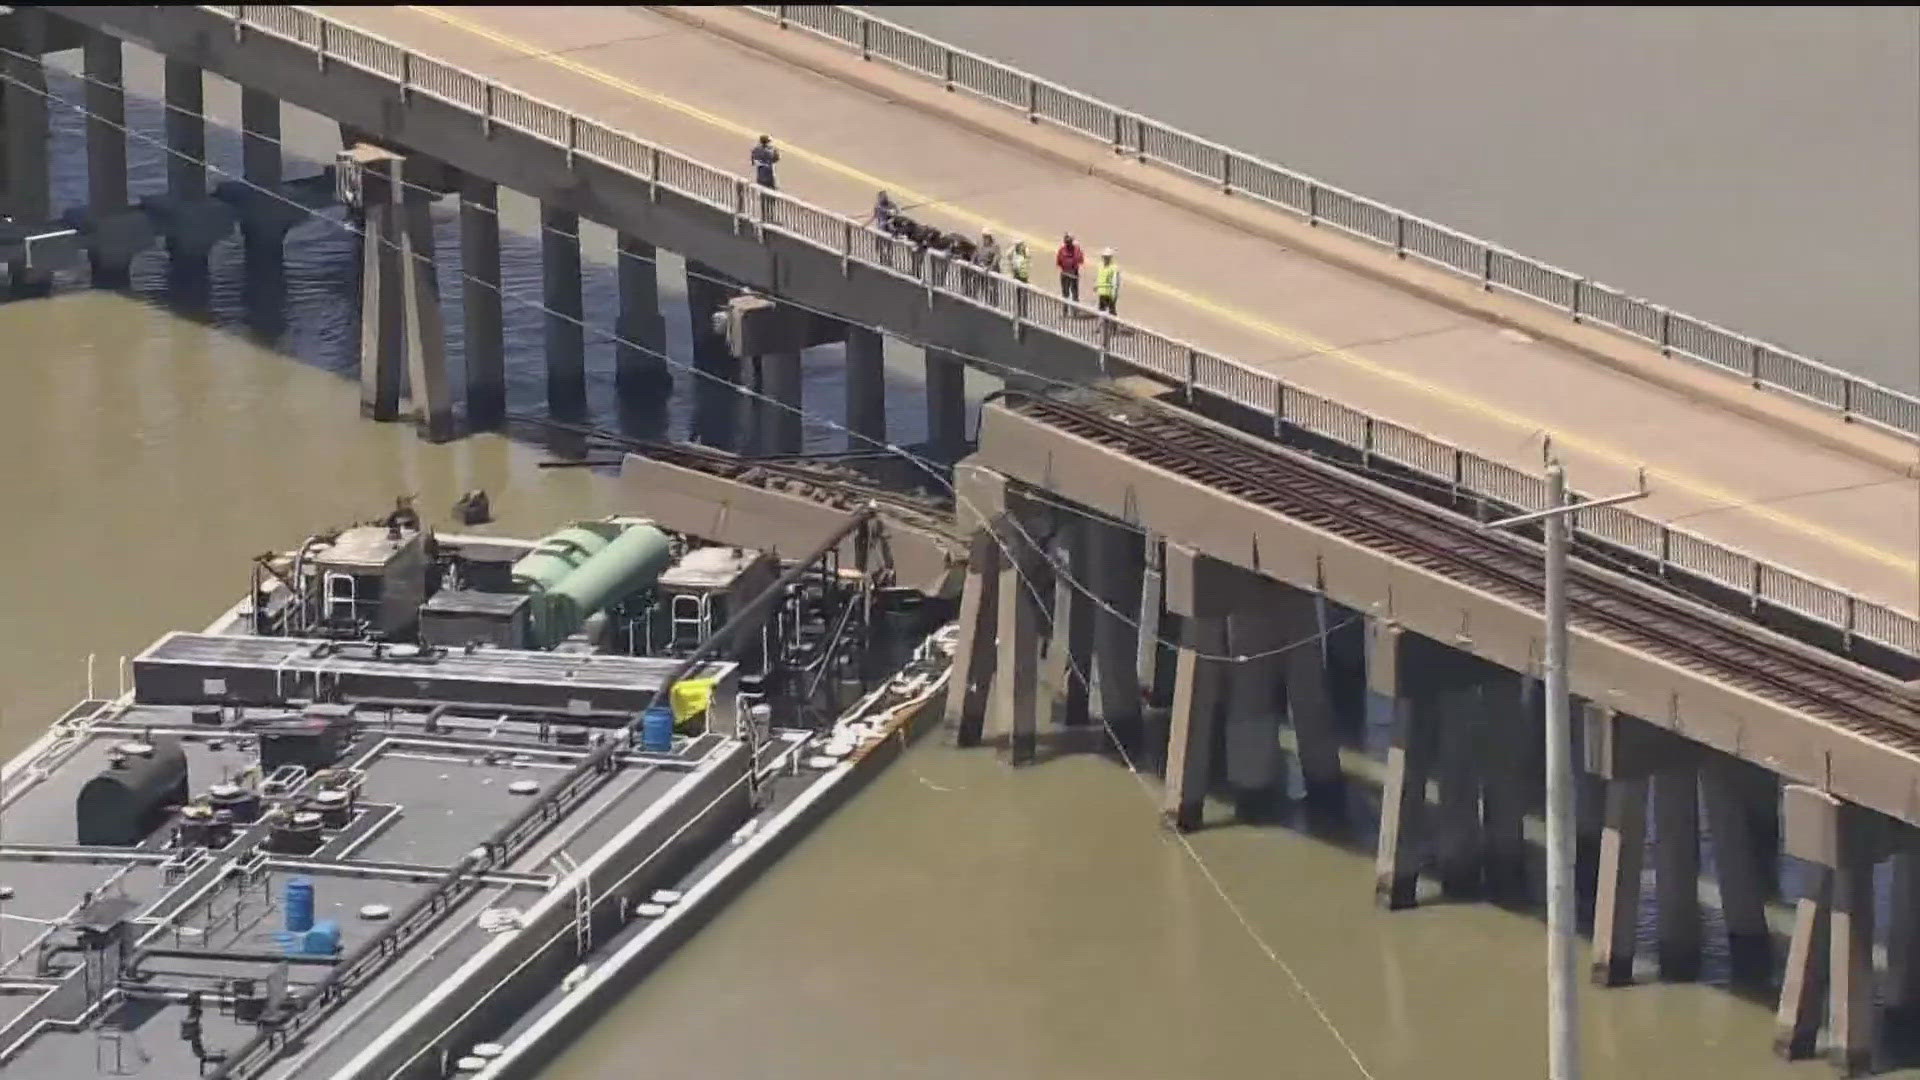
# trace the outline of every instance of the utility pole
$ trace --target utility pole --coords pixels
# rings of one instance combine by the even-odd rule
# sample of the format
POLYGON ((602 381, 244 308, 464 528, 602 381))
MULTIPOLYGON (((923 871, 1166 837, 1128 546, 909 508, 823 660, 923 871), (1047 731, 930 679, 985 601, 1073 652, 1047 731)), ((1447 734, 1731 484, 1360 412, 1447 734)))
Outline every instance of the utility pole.
POLYGON ((1567 506, 1564 469, 1551 459, 1547 466, 1548 508, 1489 523, 1482 527, 1493 530, 1544 519, 1545 537, 1545 583, 1544 612, 1547 634, 1544 663, 1547 868, 1549 1080, 1579 1080, 1575 966, 1576 950, 1574 784, 1568 674, 1568 619, 1566 581, 1570 515, 1584 510, 1631 501, 1648 495, 1643 471, 1638 491, 1567 506))

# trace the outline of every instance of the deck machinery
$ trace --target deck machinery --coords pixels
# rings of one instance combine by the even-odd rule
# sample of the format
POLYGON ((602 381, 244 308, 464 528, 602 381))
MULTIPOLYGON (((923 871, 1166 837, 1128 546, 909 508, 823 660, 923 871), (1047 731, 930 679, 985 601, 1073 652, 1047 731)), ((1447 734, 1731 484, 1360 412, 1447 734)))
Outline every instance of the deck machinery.
POLYGON ((705 542, 630 516, 573 522, 538 541, 434 534, 403 503, 383 519, 312 536, 291 552, 256 558, 248 597, 202 633, 169 633, 132 661, 132 690, 115 702, 84 702, 7 768, 0 790, 0 1069, 8 1074, 275 1077, 517 1075, 503 1062, 595 963, 614 963, 675 917, 672 906, 732 874, 727 842, 755 819, 774 827, 815 802, 862 746, 943 688, 950 635, 930 636, 949 611, 838 561, 842 543, 863 552, 865 515, 800 561, 705 542))

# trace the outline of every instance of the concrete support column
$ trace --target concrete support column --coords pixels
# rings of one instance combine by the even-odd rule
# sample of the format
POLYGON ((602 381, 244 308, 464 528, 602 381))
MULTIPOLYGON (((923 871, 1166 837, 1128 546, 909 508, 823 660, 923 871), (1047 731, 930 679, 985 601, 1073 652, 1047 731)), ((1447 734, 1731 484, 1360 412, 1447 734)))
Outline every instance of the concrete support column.
POLYGON ((736 448, 736 415, 739 395, 734 388, 739 377, 739 363, 729 349, 724 332, 724 321, 715 320, 736 291, 711 267, 688 260, 686 284, 695 375, 692 440, 724 450, 736 448))
MULTIPOLYGON (((36 228, 51 221, 50 133, 46 76, 42 56, 46 41, 46 14, 30 7, 16 7, 11 15, 14 33, 6 43, 8 52, 0 55, 0 70, 8 78, 0 97, 4 104, 4 126, 7 212, 16 222, 36 228)), ((44 296, 50 292, 53 278, 48 271, 27 267, 24 258, 9 263, 12 294, 17 297, 44 296)))
POLYGON ((1344 779, 1340 758, 1340 741, 1327 665, 1321 603, 1312 593, 1285 588, 1276 607, 1280 620, 1280 644, 1294 646, 1278 658, 1284 674, 1287 714, 1296 736, 1297 752, 1308 804, 1324 808, 1338 807, 1343 801, 1344 779))
POLYGON ((1241 821, 1261 821, 1274 819, 1285 799, 1286 774, 1279 744, 1279 727, 1285 704, 1280 674, 1285 655, 1273 652, 1285 644, 1286 627, 1278 609, 1285 599, 1287 588, 1278 582, 1248 574, 1229 620, 1229 652, 1244 658, 1226 666, 1227 694, 1224 738, 1226 779, 1241 821))
MULTIPOLYGON (((1023 534, 1032 534, 1031 520, 1020 522, 1020 528, 1007 527, 999 531, 1003 561, 998 580, 996 664, 992 707, 999 725, 1008 732, 1008 757, 1015 767, 1032 763, 1036 755, 1039 712, 1038 687, 1040 603, 1034 582, 1040 575, 1041 561, 1023 534)), ((1009 504, 1008 517, 1022 513, 1023 509, 1009 504)))
POLYGON ((759 452, 770 455, 796 455, 802 452, 804 433, 803 419, 802 358, 799 352, 779 352, 758 356, 755 361, 759 375, 757 389, 762 396, 751 401, 759 419, 757 441, 759 452))
POLYGON ((387 170, 391 162, 367 165, 362 171, 362 214, 363 222, 360 329, 361 415, 383 422, 398 419, 400 411, 406 326, 402 277, 400 220, 387 170))
POLYGON ((578 215, 543 202, 541 209, 543 300, 545 307, 545 344, 549 413, 558 420, 583 420, 587 415, 587 408, 579 220, 578 215))
POLYGON ((875 449, 873 443, 886 441, 886 413, 883 336, 876 330, 849 324, 845 344, 845 424, 849 430, 847 445, 848 450, 863 451, 875 449))
MULTIPOLYGON (((128 178, 122 43, 115 37, 93 30, 86 30, 83 47, 84 98, 87 110, 86 133, 88 168, 88 209, 95 223, 128 207, 128 178)), ((94 287, 123 289, 129 286, 130 254, 96 247, 89 252, 94 287)))
POLYGON ((1776 1014, 1774 1052, 1789 1061, 1811 1056, 1817 1048, 1817 1040, 1825 1013, 1833 871, 1826 866, 1810 865, 1804 893, 1795 904, 1795 919, 1776 1014))
POLYGON ((925 351, 925 386, 928 422, 928 439, 929 453, 935 460, 945 462, 955 461, 965 453, 966 440, 965 433, 966 406, 964 391, 964 361, 951 353, 930 348, 925 351))
POLYGON ((1648 785, 1645 779, 1614 779, 1607 783, 1605 821, 1601 837, 1592 940, 1591 972, 1593 981, 1600 986, 1621 986, 1632 982, 1645 838, 1648 785))
POLYGON ((1148 534, 1143 543, 1141 588, 1138 606, 1139 620, 1136 661, 1136 678, 1141 689, 1143 703, 1150 700, 1157 704, 1165 700, 1157 695, 1161 682, 1160 661, 1164 603, 1165 559, 1166 546, 1163 538, 1155 534, 1148 534))
POLYGON ((492 430, 503 426, 507 412, 502 299, 500 290, 501 252, 496 183, 466 174, 461 179, 461 246, 464 360, 466 372, 466 401, 469 426, 475 430, 492 430))
POLYGON ((1544 740, 1531 726, 1524 688, 1526 676, 1497 675, 1482 687, 1485 726, 1479 756, 1483 770, 1484 883, 1488 895, 1495 900, 1518 900, 1527 894, 1528 851, 1523 834, 1523 822, 1529 803, 1530 781, 1542 774, 1541 762, 1533 747, 1544 740))
POLYGON ((1843 1077, 1862 1076, 1871 1071, 1877 1036, 1877 1013, 1874 962, 1874 869, 1878 854, 1877 826, 1855 807, 1843 807, 1832 884, 1833 907, 1830 924, 1829 1012, 1831 1023, 1829 1059, 1843 1077))
MULTIPOLYGON (((281 149, 281 103, 275 96, 242 86, 241 106, 243 177, 249 186, 245 194, 248 203, 269 209, 264 203, 272 198, 260 189, 277 192, 283 180, 283 165, 281 149)), ((282 263, 285 219, 282 215, 257 212, 243 215, 240 226, 250 274, 264 270, 277 273, 282 263)))
POLYGON ((1227 650, 1227 617, 1232 608, 1238 573, 1228 566, 1180 545, 1168 544, 1165 559, 1167 605, 1182 618, 1182 637, 1175 665, 1175 682, 1167 748, 1162 820, 1179 831, 1190 831, 1202 825, 1224 674, 1219 659, 1227 650))
POLYGON ((1089 522, 1075 512, 1056 508, 1052 573, 1053 597, 1050 639, 1043 682, 1048 695, 1048 711, 1054 722, 1063 726, 1079 726, 1088 723, 1089 676, 1092 666, 1093 606, 1087 594, 1093 577, 1089 572, 1089 522))
POLYGON ((1426 790, 1434 751, 1429 709, 1414 699, 1408 635, 1397 624, 1369 618, 1367 628, 1367 707, 1369 727, 1385 727, 1389 734, 1375 870, 1375 902, 1391 910, 1414 906, 1420 865, 1417 837, 1422 834, 1426 807, 1426 790))
MULTIPOLYGON (((1134 754, 1139 744, 1142 699, 1137 664, 1140 631, 1123 613, 1138 611, 1142 589, 1143 546, 1141 534, 1119 524, 1090 524, 1089 546, 1093 588, 1106 605, 1093 613, 1093 644, 1094 696, 1101 720, 1134 754)), ((1157 594, 1153 602, 1157 611, 1159 600, 1157 594)))
POLYGON ((1871 1069, 1877 1034, 1873 956, 1873 870, 1882 845, 1881 820, 1822 791, 1791 784, 1782 791, 1782 812, 1786 852, 1805 863, 1809 880, 1796 908, 1796 921, 1776 1018, 1775 1051, 1790 1060, 1815 1053, 1821 1017, 1829 1019, 1829 1056, 1842 1076, 1859 1076, 1871 1069), (1826 1001, 1821 999, 1823 971, 1826 1001))
POLYGON ((1653 816, 1659 963, 1662 978, 1669 981, 1691 981, 1698 978, 1701 964, 1702 927, 1698 885, 1700 869, 1698 777, 1695 769, 1685 768, 1660 772, 1653 777, 1653 816))
MULTIPOLYGON (((433 442, 443 442, 455 436, 453 407, 446 370, 445 336, 438 284, 430 193, 421 187, 403 184, 400 196, 405 336, 408 361, 409 400, 403 411, 413 416, 421 436, 433 442)), ((396 161, 393 166, 405 177, 405 161, 396 161)))
MULTIPOLYGON (((176 215, 184 215, 185 208, 207 197, 204 73, 200 67, 168 57, 164 61, 165 130, 167 145, 167 195, 176 215)), ((176 227, 169 231, 168 243, 171 271, 177 279, 192 280, 205 276, 209 239, 195 234, 197 230, 176 227)))
POLYGON ((1902 829, 1904 834, 1893 856, 1887 949, 1888 965, 1888 1008, 1897 1012, 1903 1021, 1911 1022, 1920 1011, 1920 846, 1916 846, 1911 829, 1902 829))
POLYGON ((953 661, 953 679, 945 704, 945 722, 955 745, 965 747, 978 746, 982 736, 988 692, 993 683, 996 657, 997 614, 1002 556, 1000 545, 987 526, 975 530, 971 542, 958 619, 959 634, 953 661))
POLYGON ((616 391, 623 401, 666 394, 673 382, 667 364, 665 322, 661 313, 656 246, 638 237, 622 232, 617 238, 617 282, 619 301, 616 329, 616 391))
POLYGON ((1772 971, 1772 944, 1764 907, 1767 891, 1762 880, 1762 864, 1756 848, 1752 817, 1733 759, 1715 755, 1701 769, 1702 793, 1712 836, 1723 918, 1726 926, 1732 974, 1739 981, 1758 983, 1769 979, 1772 971))
POLYGON ((1439 875, 1443 893, 1452 899, 1477 898, 1483 893, 1484 840, 1481 799, 1481 739, 1483 702, 1479 686, 1451 688, 1436 697, 1439 778, 1440 782, 1439 875))

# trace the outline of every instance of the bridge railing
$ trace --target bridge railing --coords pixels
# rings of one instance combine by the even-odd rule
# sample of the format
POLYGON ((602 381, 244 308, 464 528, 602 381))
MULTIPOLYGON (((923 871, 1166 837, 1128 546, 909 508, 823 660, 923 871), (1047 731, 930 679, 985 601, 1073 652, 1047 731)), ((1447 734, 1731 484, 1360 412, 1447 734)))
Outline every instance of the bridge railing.
POLYGON ((1109 145, 1115 153, 1168 168, 1226 192, 1246 195, 1301 217, 1311 225, 1325 225, 1497 290, 1533 300, 1567 314, 1573 321, 1602 326, 1676 355, 1738 375, 1754 385, 1788 394, 1910 438, 1920 438, 1920 399, 1705 321, 1688 316, 1570 272, 1130 112, 849 7, 828 5, 747 5, 784 27, 802 28, 856 49, 864 59, 881 61, 978 96, 1109 145))
MULTIPOLYGON (((342 63, 392 82, 397 97, 420 94, 473 113, 478 132, 504 127, 732 215, 741 235, 784 234, 868 269, 913 281, 928 292, 1001 314, 1020 332, 1045 332, 1095 348, 1110 373, 1138 372, 1176 384, 1192 399, 1196 394, 1235 404, 1253 415, 1277 437, 1294 428, 1344 447, 1363 462, 1388 462, 1450 492, 1531 511, 1546 507, 1544 480, 1295 387, 1269 374, 1000 276, 990 277, 783 192, 767 191, 749 181, 327 18, 313 9, 278 6, 201 6, 242 32, 261 32, 311 49, 318 63, 342 63)), ((1621 509, 1576 514, 1576 533, 1638 555, 1663 576, 1672 571, 1701 578, 1749 600, 1756 613, 1767 604, 1907 654, 1920 656, 1920 620, 1759 560, 1742 552, 1621 509)), ((819 8, 844 26, 853 16, 841 8, 819 8)))

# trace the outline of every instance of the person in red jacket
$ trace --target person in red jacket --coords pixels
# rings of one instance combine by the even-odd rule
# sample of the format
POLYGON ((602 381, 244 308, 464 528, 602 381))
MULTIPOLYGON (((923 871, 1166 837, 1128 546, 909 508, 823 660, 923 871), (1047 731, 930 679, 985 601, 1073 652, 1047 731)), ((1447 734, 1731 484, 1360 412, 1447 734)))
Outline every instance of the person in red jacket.
POLYGON ((1079 296, 1079 271, 1085 260, 1084 252, 1077 244, 1071 234, 1066 234, 1056 256, 1056 264, 1059 270, 1062 296, 1069 301, 1078 302, 1079 296))

